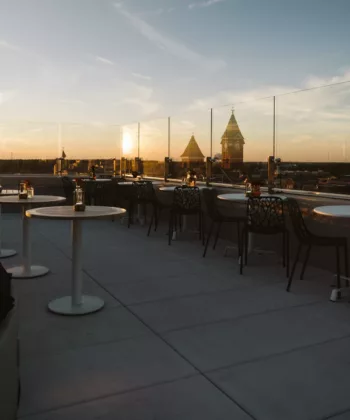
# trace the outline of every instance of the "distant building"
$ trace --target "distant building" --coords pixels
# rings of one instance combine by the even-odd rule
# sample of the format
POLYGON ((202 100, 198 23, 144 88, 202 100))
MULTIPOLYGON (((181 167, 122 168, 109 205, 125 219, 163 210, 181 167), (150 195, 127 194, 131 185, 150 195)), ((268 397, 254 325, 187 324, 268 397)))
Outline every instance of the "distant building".
POLYGON ((221 138, 222 152, 222 167, 225 169, 232 169, 237 164, 243 163, 244 145, 244 138, 241 132, 235 117, 232 109, 232 114, 228 123, 225 131, 221 138))
POLYGON ((188 144, 185 150, 181 156, 181 160, 183 164, 183 167, 189 167, 187 168, 194 167, 196 163, 197 164, 203 164, 205 156, 204 155, 200 149, 198 144, 194 136, 195 135, 192 135, 188 144))

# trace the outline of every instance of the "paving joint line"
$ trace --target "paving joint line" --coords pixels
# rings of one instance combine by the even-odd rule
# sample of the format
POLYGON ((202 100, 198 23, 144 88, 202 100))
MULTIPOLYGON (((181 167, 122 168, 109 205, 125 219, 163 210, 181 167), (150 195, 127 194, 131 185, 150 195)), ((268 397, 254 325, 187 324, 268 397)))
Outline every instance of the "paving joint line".
POLYGON ((110 398, 115 396, 119 396, 139 391, 150 389, 158 386, 171 384, 180 381, 201 376, 197 374, 192 374, 190 375, 186 375, 172 380, 156 382, 152 384, 132 388, 125 390, 119 391, 115 393, 110 393, 99 396, 94 398, 84 399, 75 402, 62 405, 63 406, 49 408, 49 409, 33 412, 18 416, 17 419, 22 419, 43 414, 48 413, 54 412, 73 407, 86 404, 93 402, 110 398))
MULTIPOLYGON (((100 283, 100 282, 84 269, 82 271, 91 279, 104 290, 119 303, 137 319, 157 337, 177 354, 181 358, 186 362, 197 372, 202 376, 227 398, 237 406, 247 415, 253 420, 257 420, 250 412, 212 380, 203 372, 198 368, 188 359, 173 346, 150 326, 119 299, 103 286, 100 283)), ((59 249, 61 253, 71 260, 71 258, 69 257, 49 239, 41 232, 40 232, 52 245, 59 249)))
POLYGON ((334 342, 341 341, 350 338, 350 332, 349 334, 342 336, 330 339, 325 340, 320 342, 311 344, 304 346, 298 347, 288 350, 283 351, 281 352, 268 355, 259 357, 252 359, 239 362, 222 366, 217 368, 209 369, 204 372, 211 373, 216 372, 222 370, 238 367, 263 361, 268 360, 273 358, 287 355, 296 352, 309 349, 311 348, 320 346, 334 342))
MULTIPOLYGON (((198 373, 202 376, 218 390, 237 406, 246 414, 253 420, 257 420, 257 418, 253 416, 250 412, 231 396, 211 379, 185 356, 170 343, 160 334, 149 325, 139 316, 123 303, 120 299, 115 296, 109 290, 104 290, 112 296, 127 310, 136 318, 157 337, 177 354, 181 358, 186 362, 198 373)), ((103 288, 98 281, 91 276, 91 275, 86 273, 87 275, 103 288)))

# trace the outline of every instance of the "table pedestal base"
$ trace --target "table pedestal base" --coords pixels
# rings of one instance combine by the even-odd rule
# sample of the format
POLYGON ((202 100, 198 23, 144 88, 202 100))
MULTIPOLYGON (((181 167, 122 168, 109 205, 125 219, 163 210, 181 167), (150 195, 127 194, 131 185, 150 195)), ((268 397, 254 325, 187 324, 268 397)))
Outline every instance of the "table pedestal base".
POLYGON ((6 249, 1 249, 0 252, 0 259, 2 258, 6 258, 11 257, 17 254, 18 253, 14 250, 6 249))
MULTIPOLYGON (((349 286, 350 278, 348 278, 344 276, 340 276, 340 280, 341 280, 345 281, 347 286, 345 287, 337 288, 333 284, 331 287, 335 287, 335 288, 333 288, 330 297, 330 301, 334 302, 338 302, 339 301, 344 297, 350 297, 350 288, 349 286)), ((335 274, 334 276, 335 280, 337 277, 335 274)))
POLYGON ((74 316, 77 315, 82 315, 89 314, 98 311, 104 307, 104 302, 101 298, 87 295, 82 295, 82 303, 74 305, 72 303, 72 297, 70 296, 59 298, 50 302, 48 305, 49 310, 57 314, 74 316))
POLYGON ((50 271, 47 267, 35 265, 31 265, 29 269, 25 270, 24 266, 20 266, 11 268, 6 271, 10 273, 11 273, 13 278, 19 278, 17 279, 26 278, 33 278, 40 277, 45 275, 50 271))

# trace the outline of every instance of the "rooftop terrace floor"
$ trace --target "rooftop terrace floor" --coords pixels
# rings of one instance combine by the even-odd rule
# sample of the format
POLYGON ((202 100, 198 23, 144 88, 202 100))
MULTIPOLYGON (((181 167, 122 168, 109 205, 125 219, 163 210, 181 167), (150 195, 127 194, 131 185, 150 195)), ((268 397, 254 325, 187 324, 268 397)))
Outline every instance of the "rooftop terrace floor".
MULTIPOLYGON (((42 279, 14 280, 14 288, 19 299, 22 397, 18 417, 28 420, 116 420, 214 419, 257 420, 350 419, 350 305, 346 302, 333 303, 329 301, 332 274, 309 267, 303 281, 295 280, 290 293, 285 292, 286 282, 285 273, 276 255, 252 257, 242 276, 238 275, 237 258, 222 256, 226 242, 220 242, 216 251, 209 250, 206 259, 201 258, 202 248, 196 237, 185 234, 171 246, 167 246, 166 227, 161 225, 158 232, 147 239, 145 227, 135 225, 128 229, 118 221, 88 221, 84 223, 84 288, 86 292, 102 297, 107 305, 100 312, 80 317, 64 317, 47 312, 47 303, 53 298, 69 294, 71 262, 70 227, 68 222, 32 220, 33 263, 47 265, 52 271, 42 279)), ((4 237, 7 247, 20 249, 20 223, 18 215, 4 215, 4 237)), ((16 257, 2 261, 6 268, 19 263, 16 257)))

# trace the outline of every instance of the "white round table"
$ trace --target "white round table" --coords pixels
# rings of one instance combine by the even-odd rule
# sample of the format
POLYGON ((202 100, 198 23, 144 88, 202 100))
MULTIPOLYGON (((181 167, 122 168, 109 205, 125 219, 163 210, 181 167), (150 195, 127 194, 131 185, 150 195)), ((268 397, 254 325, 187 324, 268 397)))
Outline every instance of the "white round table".
POLYGON ((26 216, 36 218, 60 220, 72 220, 72 283, 71 296, 59 298, 50 302, 48 306, 51 311, 58 314, 67 315, 82 315, 92 313, 101 309, 104 305, 104 301, 98 297, 86 295, 82 295, 83 280, 82 275, 82 226, 81 222, 85 220, 106 218, 120 216, 126 213, 126 210, 121 208, 100 206, 86 206, 85 211, 74 211, 73 206, 58 206, 54 207, 44 207, 26 211, 26 216))
POLYGON ((0 193, 0 197, 3 196, 16 195, 18 194, 18 190, 16 189, 3 189, 0 193))
POLYGON ((144 181, 146 182, 150 182, 154 185, 163 185, 164 183, 160 181, 155 181, 139 180, 140 181, 137 180, 133 181, 127 181, 117 182, 117 185, 120 186, 129 186, 134 184, 135 183, 144 181))
POLYGON ((50 271, 47 267, 31 264, 31 254, 30 231, 29 222, 25 214, 26 210, 34 206, 45 204, 52 204, 64 202, 67 198, 56 196, 37 195, 29 199, 19 199, 18 195, 14 196, 10 196, 0 197, 0 204, 15 205, 21 206, 22 210, 22 265, 8 269, 7 271, 12 274, 13 278, 32 278, 42 276, 48 273, 50 271))
MULTIPOLYGON (((239 202, 243 202, 248 201, 248 197, 243 193, 229 193, 225 194, 222 194, 217 197, 219 199, 225 201, 239 202)), ((260 197, 266 198, 267 197, 277 197, 282 199, 283 200, 287 200, 288 198, 287 196, 279 194, 272 194, 262 193, 260 197)))
POLYGON ((350 205, 337 205, 333 206, 322 206, 314 208, 314 213, 318 214, 318 215, 331 217, 342 218, 350 218, 350 205))
MULTIPOLYGON (((1 242, 2 232, 1 225, 2 227, 2 207, 0 202, 0 259, 5 258, 11 257, 17 254, 18 253, 14 250, 10 249, 3 249, 2 246, 1 242)), ((18 194, 18 190, 13 190, 3 189, 0 194, 0 197, 10 196, 12 195, 16 195, 18 194)))
MULTIPOLYGON (((314 208, 313 212, 318 215, 327 217, 342 218, 350 218, 350 205, 332 205, 330 206, 321 206, 314 208)), ((335 302, 341 298, 341 292, 343 291, 349 294, 349 287, 344 287, 346 288, 333 289, 330 297, 330 300, 335 302)), ((349 283, 350 279, 344 276, 341 276, 341 279, 345 280, 349 283)))
MULTIPOLYGON (((172 192, 174 191, 176 187, 180 187, 183 185, 177 185, 175 186, 167 186, 161 187, 160 186, 159 191, 166 192, 172 192)), ((195 186, 200 190, 202 190, 207 188, 211 188, 212 187, 202 186, 195 186)), ((192 188, 196 188, 194 187, 189 187, 192 188)))
POLYGON ((81 181, 84 182, 98 182, 96 183, 110 182, 113 180, 111 179, 106 179, 102 178, 100 179, 96 179, 82 178, 81 181))

